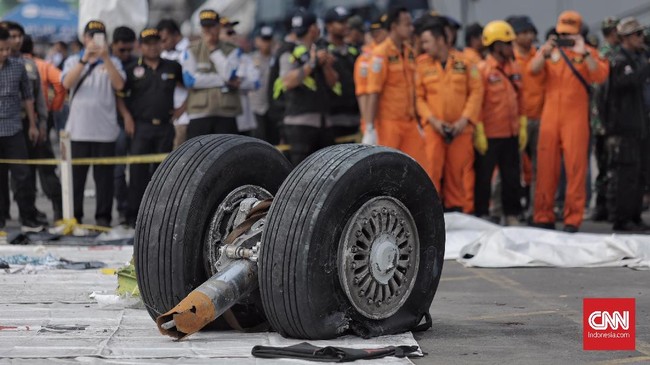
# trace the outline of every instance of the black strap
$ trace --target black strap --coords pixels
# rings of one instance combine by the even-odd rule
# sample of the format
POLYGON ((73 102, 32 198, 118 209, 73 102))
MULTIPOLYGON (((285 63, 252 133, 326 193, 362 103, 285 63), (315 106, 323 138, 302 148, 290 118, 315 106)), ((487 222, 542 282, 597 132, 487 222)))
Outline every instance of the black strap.
POLYGON ((515 75, 508 75, 502 68, 498 67, 495 68, 511 83, 511 84, 515 90, 516 93, 519 93, 520 91, 519 87, 511 77, 515 75))
POLYGON ((88 71, 82 75, 73 91, 72 95, 70 97, 70 104, 71 104, 74 97, 81 86, 82 84, 91 73, 95 67, 99 64, 99 62, 95 62, 89 66, 88 71))
POLYGON ((557 47, 562 57, 569 67, 573 73, 578 79, 584 87, 588 95, 590 96, 592 92, 592 88, 589 84, 579 72, 575 67, 566 54, 562 49, 562 48, 557 47))
POLYGON ((282 358, 298 359, 303 360, 319 362, 350 362, 362 359, 376 359, 391 356, 402 358, 415 355, 418 350, 418 346, 390 346, 381 348, 365 349, 357 349, 331 346, 325 347, 318 347, 304 342, 292 346, 284 347, 258 346, 254 346, 252 350, 252 355, 259 358, 275 359, 282 358))

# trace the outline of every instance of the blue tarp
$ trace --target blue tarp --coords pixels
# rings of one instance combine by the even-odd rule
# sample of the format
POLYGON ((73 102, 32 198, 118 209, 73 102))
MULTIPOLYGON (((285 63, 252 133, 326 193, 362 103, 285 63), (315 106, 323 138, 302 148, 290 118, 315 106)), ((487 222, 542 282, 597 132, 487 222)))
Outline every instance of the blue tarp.
POLYGON ((70 41, 76 38, 76 33, 78 21, 78 17, 77 10, 70 7, 66 2, 59 0, 28 0, 9 11, 3 16, 2 20, 10 20, 21 24, 25 29, 27 34, 30 34, 35 40, 44 41, 70 41))

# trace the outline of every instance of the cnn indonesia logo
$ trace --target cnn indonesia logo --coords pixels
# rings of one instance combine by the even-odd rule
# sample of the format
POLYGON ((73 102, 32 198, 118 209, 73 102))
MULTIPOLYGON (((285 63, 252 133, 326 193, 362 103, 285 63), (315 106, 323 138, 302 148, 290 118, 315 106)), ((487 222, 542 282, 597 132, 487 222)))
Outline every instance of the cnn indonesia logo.
POLYGON ((635 298, 585 298, 583 301, 583 350, 635 350, 635 298))

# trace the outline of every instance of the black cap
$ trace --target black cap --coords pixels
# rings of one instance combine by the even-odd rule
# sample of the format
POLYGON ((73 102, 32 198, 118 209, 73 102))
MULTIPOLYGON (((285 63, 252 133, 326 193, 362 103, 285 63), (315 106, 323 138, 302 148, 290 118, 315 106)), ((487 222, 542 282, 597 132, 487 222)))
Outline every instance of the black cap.
POLYGON ((350 30, 356 30, 363 33, 365 31, 364 26, 364 22, 362 18, 358 15, 354 15, 349 18, 348 17, 347 24, 350 30))
POLYGON ((220 19, 220 23, 222 26, 226 26, 233 27, 239 24, 241 22, 237 21, 232 21, 230 18, 226 17, 221 17, 220 19))
POLYGON ((325 14, 324 19, 325 23, 338 22, 346 22, 351 15, 345 7, 341 6, 337 6, 329 9, 325 14))
POLYGON ((519 16, 509 16, 506 20, 512 27, 516 34, 528 31, 532 31, 536 34, 538 33, 537 29, 533 23, 530 17, 525 15, 519 16))
POLYGON ((150 27, 151 28, 146 28, 141 31, 139 36, 140 42, 145 42, 151 40, 160 40, 161 38, 158 30, 159 29, 150 27))
POLYGON ((316 24, 317 20, 316 15, 304 9, 299 9, 294 15, 291 19, 291 26, 292 30, 296 35, 300 37, 306 34, 308 30, 312 25, 316 24))
POLYGON ((258 31, 258 36, 263 39, 268 40, 272 39, 273 37, 274 30, 273 29, 271 26, 265 25, 266 26, 262 26, 258 31))
POLYGON ((90 20, 86 25, 84 29, 84 33, 92 35, 98 33, 106 33, 106 28, 104 23, 98 20, 90 20))
POLYGON ((444 18, 446 18, 448 25, 457 30, 461 28, 462 28, 462 26, 459 21, 458 21, 452 17, 448 16, 444 16, 444 18))
POLYGON ((208 26, 212 26, 220 24, 220 18, 219 14, 215 11, 210 9, 204 9, 206 10, 202 10, 199 14, 200 25, 204 27, 208 26))
POLYGON ((388 15, 384 13, 379 15, 371 21, 370 25, 369 26, 369 30, 375 30, 379 29, 386 28, 386 23, 388 16, 388 15))

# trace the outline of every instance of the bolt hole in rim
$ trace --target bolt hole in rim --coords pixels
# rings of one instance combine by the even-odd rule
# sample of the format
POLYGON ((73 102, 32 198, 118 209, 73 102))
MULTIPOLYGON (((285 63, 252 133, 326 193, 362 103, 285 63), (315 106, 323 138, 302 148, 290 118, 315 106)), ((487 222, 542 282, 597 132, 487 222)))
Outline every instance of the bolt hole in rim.
POLYGON ((338 264, 340 282, 348 298, 356 310, 365 317, 372 319, 385 319, 396 313, 408 299, 416 280, 419 267, 420 244, 414 219, 407 208, 398 199, 388 196, 380 196, 367 201, 352 215, 343 231, 338 252, 338 264))
POLYGON ((273 198, 273 195, 265 189, 261 187, 253 185, 245 185, 235 189, 229 193, 217 207, 208 225, 206 237, 204 241, 204 263, 207 273, 211 276, 217 273, 216 267, 221 255, 220 249, 223 244, 223 240, 232 232, 236 215, 242 201, 249 198, 254 198, 261 201, 273 198))

